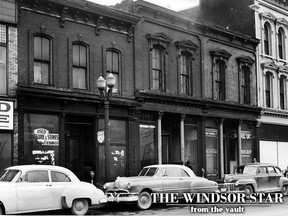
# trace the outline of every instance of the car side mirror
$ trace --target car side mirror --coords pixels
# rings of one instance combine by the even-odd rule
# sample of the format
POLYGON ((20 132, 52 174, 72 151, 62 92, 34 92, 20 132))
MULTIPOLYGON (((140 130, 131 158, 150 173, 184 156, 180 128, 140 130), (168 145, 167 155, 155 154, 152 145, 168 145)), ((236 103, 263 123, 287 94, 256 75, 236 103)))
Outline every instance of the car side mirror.
POLYGON ((17 182, 19 183, 24 182, 24 181, 23 177, 20 177, 17 182))

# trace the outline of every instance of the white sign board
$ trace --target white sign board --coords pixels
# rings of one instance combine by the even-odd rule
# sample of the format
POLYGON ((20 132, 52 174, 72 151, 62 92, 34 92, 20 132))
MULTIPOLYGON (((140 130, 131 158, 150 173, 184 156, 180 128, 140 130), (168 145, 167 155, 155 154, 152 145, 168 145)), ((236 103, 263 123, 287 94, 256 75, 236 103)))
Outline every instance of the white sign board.
POLYGON ((9 101, 4 101, 0 100, 0 129, 5 130, 13 130, 13 122, 14 111, 13 102, 9 101))

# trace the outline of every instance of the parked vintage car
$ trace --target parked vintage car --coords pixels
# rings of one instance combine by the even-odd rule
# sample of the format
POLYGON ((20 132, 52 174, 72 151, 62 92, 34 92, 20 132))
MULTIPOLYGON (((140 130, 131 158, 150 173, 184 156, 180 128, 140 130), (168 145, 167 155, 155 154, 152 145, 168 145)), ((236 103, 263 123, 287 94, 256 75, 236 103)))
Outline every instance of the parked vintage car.
POLYGON ((144 167, 140 172, 138 176, 132 177, 119 177, 113 182, 109 182, 104 185, 104 188, 107 196, 108 202, 136 202, 139 209, 149 209, 152 203, 151 193, 178 193, 179 198, 183 197, 183 193, 209 192, 209 193, 218 191, 218 184, 215 182, 201 177, 197 177, 191 169, 185 166, 181 165, 166 164, 164 165, 152 165, 144 167))
POLYGON ((282 192, 285 196, 288 195, 288 178, 284 177, 281 171, 281 169, 274 165, 269 163, 253 163, 249 164, 242 165, 237 167, 234 174, 229 174, 225 175, 224 179, 224 183, 230 183, 234 186, 236 190, 243 190, 249 199, 250 194, 254 192, 256 193, 263 192, 267 193, 268 192, 282 192))
POLYGON ((82 215, 87 212, 89 205, 93 205, 105 202, 108 202, 103 191, 97 188, 92 184, 80 181, 70 170, 62 167, 49 165, 22 165, 18 166, 13 166, 6 169, 4 171, 0 177, 0 214, 11 214, 51 210, 66 208, 70 208, 73 214, 82 215))

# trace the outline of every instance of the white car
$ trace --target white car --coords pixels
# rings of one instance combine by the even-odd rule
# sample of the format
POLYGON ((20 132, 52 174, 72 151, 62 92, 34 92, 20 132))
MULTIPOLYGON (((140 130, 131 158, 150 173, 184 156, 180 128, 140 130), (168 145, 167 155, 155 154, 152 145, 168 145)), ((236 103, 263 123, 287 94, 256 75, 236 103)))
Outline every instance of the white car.
POLYGON ((69 170, 63 167, 48 165, 21 165, 19 166, 13 166, 6 169, 4 171, 0 177, 0 214, 10 214, 43 211, 70 208, 73 214, 82 215, 87 213, 89 205, 93 205, 108 202, 102 190, 96 188, 93 184, 82 182, 69 170))

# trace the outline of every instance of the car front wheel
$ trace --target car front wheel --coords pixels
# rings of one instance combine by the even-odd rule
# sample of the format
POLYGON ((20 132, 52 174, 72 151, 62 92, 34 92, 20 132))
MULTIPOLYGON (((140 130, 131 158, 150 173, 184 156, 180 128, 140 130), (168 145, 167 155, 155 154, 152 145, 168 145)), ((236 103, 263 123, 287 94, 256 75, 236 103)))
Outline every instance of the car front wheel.
POLYGON ((85 215, 87 212, 89 207, 87 199, 75 199, 73 202, 71 210, 72 212, 72 214, 77 215, 85 215))
POLYGON ((251 194, 252 192, 253 194, 253 187, 250 185, 246 185, 244 189, 244 193, 245 193, 247 199, 249 199, 251 194))
POLYGON ((144 192, 141 192, 138 198, 137 204, 138 208, 142 210, 149 209, 152 204, 152 200, 151 195, 146 191, 142 191, 144 192))
POLYGON ((3 208, 0 203, 0 215, 4 215, 4 214, 3 208))
POLYGON ((288 194, 288 186, 287 185, 283 185, 282 188, 282 192, 284 196, 287 196, 288 194))

